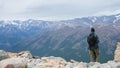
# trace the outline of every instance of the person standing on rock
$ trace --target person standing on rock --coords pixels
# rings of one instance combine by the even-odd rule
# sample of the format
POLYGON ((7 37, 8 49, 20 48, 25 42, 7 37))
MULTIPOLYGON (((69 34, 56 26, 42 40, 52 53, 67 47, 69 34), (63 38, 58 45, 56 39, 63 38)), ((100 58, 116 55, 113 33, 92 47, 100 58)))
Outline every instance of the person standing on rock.
POLYGON ((95 32, 95 29, 93 28, 91 28, 91 32, 88 37, 87 40, 89 47, 90 57, 90 61, 93 62, 99 62, 99 49, 98 42, 99 44, 99 39, 95 32))

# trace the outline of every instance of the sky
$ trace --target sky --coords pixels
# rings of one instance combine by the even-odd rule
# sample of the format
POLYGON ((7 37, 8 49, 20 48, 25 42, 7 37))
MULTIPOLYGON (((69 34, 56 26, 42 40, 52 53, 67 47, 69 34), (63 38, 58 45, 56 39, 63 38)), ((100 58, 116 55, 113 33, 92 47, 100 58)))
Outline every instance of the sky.
POLYGON ((7 20, 16 20, 14 19, 21 20, 31 19, 48 20, 65 20, 69 19, 85 17, 89 16, 93 16, 108 15, 120 13, 120 0, 0 0, 0 19, 7 20))

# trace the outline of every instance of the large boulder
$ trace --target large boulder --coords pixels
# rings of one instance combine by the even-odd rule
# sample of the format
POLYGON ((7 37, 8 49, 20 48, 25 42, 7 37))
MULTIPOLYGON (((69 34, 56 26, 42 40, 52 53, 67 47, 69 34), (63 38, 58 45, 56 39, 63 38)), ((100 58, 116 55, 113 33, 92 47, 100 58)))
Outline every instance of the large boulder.
POLYGON ((27 68, 27 60, 29 59, 21 58, 11 58, 7 59, 0 61, 0 68, 27 68))
POLYGON ((0 50, 0 60, 2 60, 8 58, 9 58, 8 53, 2 50, 0 50))
POLYGON ((65 66, 67 62, 62 58, 60 57, 56 57, 52 56, 50 57, 43 57, 40 59, 31 59, 28 63, 28 68, 64 68, 64 66, 65 66))
POLYGON ((0 64, 0 68, 120 68, 120 42, 119 44, 118 42, 117 47, 115 51, 114 61, 109 61, 106 63, 101 64, 97 62, 92 62, 88 63, 75 61, 76 60, 70 60, 72 61, 68 62, 62 58, 60 57, 56 57, 52 56, 48 57, 40 57, 42 58, 32 56, 30 52, 29 51, 25 51, 18 53, 4 52, 6 51, 0 50, 0 60, 1 58, 0 64), (2 60, 3 59, 5 60, 2 60))
POLYGON ((94 63, 94 65, 91 65, 87 67, 89 68, 120 68, 120 63, 118 63, 113 61, 109 61, 106 63, 101 64, 99 63, 94 63))
POLYGON ((17 57, 22 58, 27 58, 32 59, 33 58, 32 54, 28 51, 24 51, 19 53, 18 52, 17 57))
POLYGON ((117 45, 117 49, 116 47, 114 58, 114 61, 119 62, 120 62, 120 41, 117 45))
POLYGON ((7 52, 9 57, 11 58, 16 57, 17 57, 17 53, 7 52))

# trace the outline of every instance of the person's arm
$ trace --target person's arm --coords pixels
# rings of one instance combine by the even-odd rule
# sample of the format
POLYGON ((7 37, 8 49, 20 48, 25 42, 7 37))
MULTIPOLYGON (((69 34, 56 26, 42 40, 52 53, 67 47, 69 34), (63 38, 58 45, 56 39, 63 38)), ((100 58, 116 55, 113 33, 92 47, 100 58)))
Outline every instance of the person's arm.
POLYGON ((89 44, 89 37, 88 35, 87 40, 88 46, 89 44))
POLYGON ((89 35, 87 38, 87 47, 89 50, 89 35))
POLYGON ((99 38, 96 34, 96 39, 97 39, 96 43, 98 44, 99 42, 99 38))

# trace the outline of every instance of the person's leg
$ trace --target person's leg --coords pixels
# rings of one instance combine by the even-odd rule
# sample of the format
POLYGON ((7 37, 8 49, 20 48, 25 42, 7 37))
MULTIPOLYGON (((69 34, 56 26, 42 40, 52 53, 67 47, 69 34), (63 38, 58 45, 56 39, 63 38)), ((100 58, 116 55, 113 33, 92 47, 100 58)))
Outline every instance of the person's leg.
POLYGON ((99 49, 95 49, 96 61, 97 62, 99 62, 99 55, 100 57, 99 53, 99 49))
POLYGON ((96 61, 95 60, 94 50, 90 50, 90 61, 92 62, 96 61))

